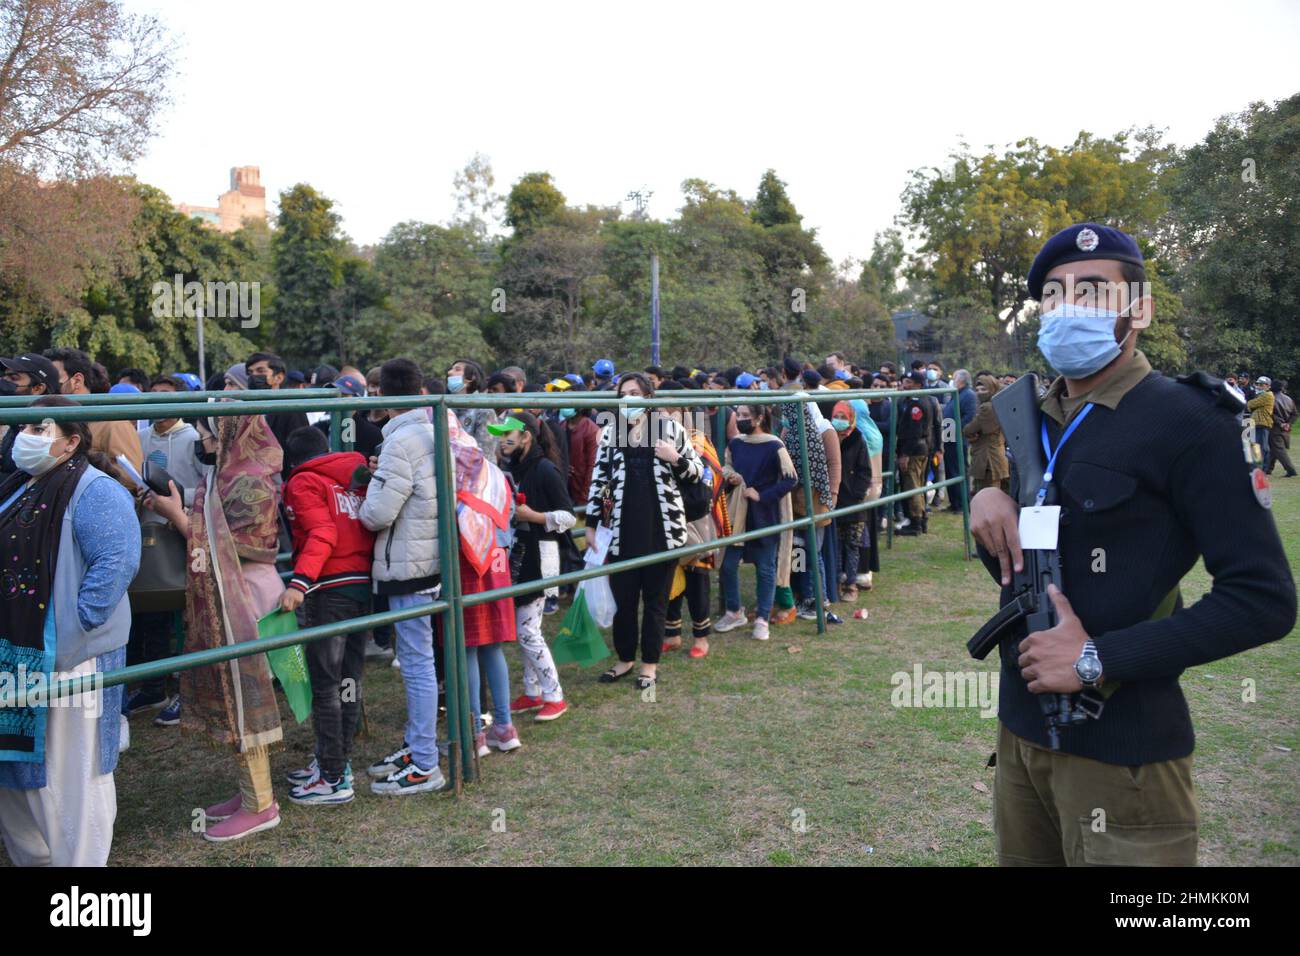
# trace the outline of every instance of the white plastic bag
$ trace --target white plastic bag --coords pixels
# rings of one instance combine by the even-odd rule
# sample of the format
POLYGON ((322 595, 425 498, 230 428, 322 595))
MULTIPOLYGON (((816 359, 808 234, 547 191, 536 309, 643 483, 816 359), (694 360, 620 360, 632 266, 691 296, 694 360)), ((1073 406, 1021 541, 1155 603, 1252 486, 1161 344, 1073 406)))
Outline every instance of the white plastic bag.
MULTIPOLYGON (((616 610, 616 605, 607 575, 581 581, 580 588, 585 595, 588 610, 598 627, 606 629, 612 626, 616 610)), ((593 534, 589 535, 590 544, 585 555, 585 567, 590 569, 604 564, 613 533, 609 528, 598 525, 593 534)))

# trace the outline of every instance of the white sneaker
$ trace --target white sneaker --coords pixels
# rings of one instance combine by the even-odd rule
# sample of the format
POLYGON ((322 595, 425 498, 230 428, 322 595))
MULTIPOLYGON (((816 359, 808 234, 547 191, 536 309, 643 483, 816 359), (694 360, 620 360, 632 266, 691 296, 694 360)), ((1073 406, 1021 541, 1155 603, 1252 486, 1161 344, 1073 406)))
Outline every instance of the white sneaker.
POLYGON ((395 656, 394 656, 390 665, 391 668, 398 669, 400 670, 401 667, 399 659, 395 656))
POLYGON ((873 585, 872 571, 857 575, 856 583, 859 588, 870 589, 873 585))
POLYGON ((765 641, 769 640, 769 622, 760 618, 755 620, 753 630, 751 637, 756 640, 765 641))
POLYGON ((900 521, 895 523, 894 527, 896 531, 900 531, 907 527, 911 524, 910 518, 905 518, 900 521))
POLYGON ((715 632, 724 633, 733 630, 747 623, 747 619, 743 608, 737 611, 727 611, 714 625, 715 632))

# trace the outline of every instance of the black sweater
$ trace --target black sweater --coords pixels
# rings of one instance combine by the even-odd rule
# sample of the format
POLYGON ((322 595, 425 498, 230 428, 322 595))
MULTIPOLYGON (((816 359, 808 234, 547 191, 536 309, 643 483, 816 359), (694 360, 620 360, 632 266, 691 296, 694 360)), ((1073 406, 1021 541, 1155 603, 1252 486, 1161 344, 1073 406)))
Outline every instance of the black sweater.
POLYGON ((899 400, 898 415, 896 422, 896 454, 902 456, 921 456, 929 454, 931 437, 936 417, 935 403, 932 397, 918 392, 899 400))
MULTIPOLYGON (((535 447, 533 453, 525 462, 511 462, 510 472, 517 490, 524 495, 527 507, 540 512, 569 511, 573 509, 566 482, 558 467, 535 447)), ((516 522, 517 539, 524 545, 524 555, 518 583, 541 580, 542 576, 540 558, 540 542, 544 540, 558 541, 569 532, 547 532, 545 525, 528 522, 516 522)), ((542 590, 528 594, 516 596, 516 603, 522 605, 541 596, 542 590)))
MULTIPOLYGON (((846 507, 862 503, 865 499, 872 479, 872 466, 870 452, 860 431, 852 426, 840 445, 841 461, 841 481, 837 501, 837 507, 846 507)), ((870 512, 861 512, 841 520, 851 523, 856 523, 865 520, 870 512)))
MULTIPOLYGON (((1058 543, 1065 594, 1098 648, 1106 686, 1117 684, 1100 718, 1066 728, 1061 733, 1061 751, 1113 764, 1135 765, 1184 757, 1194 750, 1193 726, 1178 680, 1184 669, 1224 658, 1287 635, 1296 621, 1296 589, 1273 518, 1253 494, 1238 421, 1206 388, 1180 383, 1153 372, 1127 392, 1114 411, 1097 404, 1059 453, 1054 482, 1062 509, 1058 543), (1168 618, 1149 620, 1162 602, 1200 558, 1213 578, 1212 590, 1189 608, 1179 604, 1168 618)), ((1036 696, 1030 693, 1016 663, 1022 632, 1003 641, 998 717, 1018 736, 1046 747, 1045 725, 1036 696)), ((979 554, 996 581, 1000 578, 997 560, 981 549, 979 554)), ((1050 417, 1047 426, 1054 449, 1062 431, 1050 417)))

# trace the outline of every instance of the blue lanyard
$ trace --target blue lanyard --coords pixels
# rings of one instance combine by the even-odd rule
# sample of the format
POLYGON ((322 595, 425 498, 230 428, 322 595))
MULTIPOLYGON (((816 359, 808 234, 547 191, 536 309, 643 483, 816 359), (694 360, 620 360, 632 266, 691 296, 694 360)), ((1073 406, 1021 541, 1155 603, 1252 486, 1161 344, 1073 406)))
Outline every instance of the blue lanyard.
POLYGON ((1051 450, 1045 416, 1041 422, 1041 439, 1044 451, 1048 458, 1042 484, 1037 494, 1036 506, 1042 506, 1046 496, 1048 486, 1052 482, 1054 467, 1060 451, 1094 406, 1088 402, 1065 430, 1055 450, 1051 450))

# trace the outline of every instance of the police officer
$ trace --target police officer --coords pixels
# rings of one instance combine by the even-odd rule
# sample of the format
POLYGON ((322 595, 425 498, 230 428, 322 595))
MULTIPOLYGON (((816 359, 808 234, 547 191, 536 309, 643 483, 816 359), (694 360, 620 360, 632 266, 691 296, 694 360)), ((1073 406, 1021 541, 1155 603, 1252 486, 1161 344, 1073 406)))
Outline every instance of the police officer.
MULTIPOLYGON (((1194 731, 1178 679, 1183 671, 1285 636, 1296 620, 1296 589, 1270 512, 1267 481, 1240 426, 1241 402, 1216 380, 1200 373, 1174 381, 1152 371, 1135 338, 1154 318, 1141 253, 1131 236, 1101 225, 1083 222, 1049 238, 1027 276, 1030 294, 1043 305, 1038 348, 1060 375, 1040 403, 1049 448, 1058 455, 1051 475, 1061 509, 1055 530, 1065 592, 1051 588, 1058 624, 1047 630, 1002 641, 994 826, 1001 865, 1194 865, 1199 817, 1191 777, 1194 731), (1085 690, 1105 701, 1099 717, 1061 729, 1059 751, 1052 751, 1036 695, 1085 690), (1183 606, 1178 583, 1201 557, 1213 580, 1213 589, 1190 607, 1183 606)), ((971 523, 984 561, 1010 601, 1011 570, 1023 568, 1017 502, 999 489, 990 487, 973 498, 971 523)))

